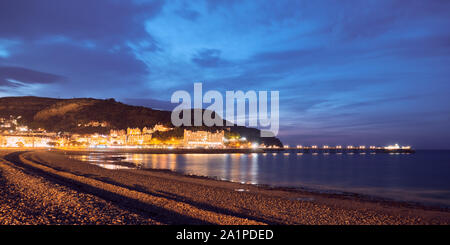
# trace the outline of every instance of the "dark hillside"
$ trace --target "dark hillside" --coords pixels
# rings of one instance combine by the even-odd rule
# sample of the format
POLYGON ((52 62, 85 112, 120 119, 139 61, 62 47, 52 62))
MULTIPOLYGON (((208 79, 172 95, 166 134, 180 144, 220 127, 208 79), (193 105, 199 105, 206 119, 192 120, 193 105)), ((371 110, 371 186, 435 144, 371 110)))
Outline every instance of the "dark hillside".
MULTIPOLYGON (((55 132, 82 133, 107 133, 112 129, 125 129, 128 127, 152 127, 156 124, 161 124, 172 127, 171 120, 171 112, 156 110, 140 106, 131 106, 118 102, 113 99, 104 100, 88 98, 60 99, 36 97, 5 97, 0 99, 0 117, 21 116, 19 123, 26 125, 32 128, 42 128, 48 131, 55 132)), ((280 141, 276 138, 259 138, 259 129, 233 126, 235 127, 196 127, 197 129, 208 130, 214 130, 223 129, 228 131, 237 133, 248 138, 249 140, 264 143, 268 145, 282 145, 280 141)), ((181 130, 177 130, 177 136, 181 130)))

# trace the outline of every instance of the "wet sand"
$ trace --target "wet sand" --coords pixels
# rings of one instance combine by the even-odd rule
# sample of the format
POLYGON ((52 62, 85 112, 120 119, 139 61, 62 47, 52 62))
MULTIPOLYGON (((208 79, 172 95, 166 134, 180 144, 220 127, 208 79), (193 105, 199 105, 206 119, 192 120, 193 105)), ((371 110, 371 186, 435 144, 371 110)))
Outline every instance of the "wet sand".
POLYGON ((450 224, 450 212, 446 210, 434 209, 397 202, 370 200, 355 196, 325 194, 294 190, 268 188, 183 175, 167 171, 127 169, 115 170, 105 169, 88 163, 66 158, 63 151, 31 150, 27 151, 3 150, 0 154, 0 224, 227 224, 240 225, 265 224, 450 224))

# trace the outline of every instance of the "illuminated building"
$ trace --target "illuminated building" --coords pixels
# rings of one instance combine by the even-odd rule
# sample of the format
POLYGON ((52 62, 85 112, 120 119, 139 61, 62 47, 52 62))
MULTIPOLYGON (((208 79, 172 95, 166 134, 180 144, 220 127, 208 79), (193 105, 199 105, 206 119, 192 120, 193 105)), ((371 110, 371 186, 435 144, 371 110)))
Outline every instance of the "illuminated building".
POLYGON ((192 131, 184 129, 184 138, 183 142, 186 147, 193 147, 216 148, 220 148, 224 147, 224 132, 223 130, 216 132, 212 133, 207 131, 192 131))
POLYGON ((138 145, 149 144, 151 143, 152 135, 148 129, 146 128, 142 131, 138 128, 133 128, 135 129, 129 128, 127 130, 126 140, 126 144, 129 145, 138 145))
POLYGON ((106 145, 108 144, 108 140, 107 136, 95 134, 88 137, 88 139, 89 145, 92 146, 106 145))
POLYGON ((49 137, 39 136, 13 135, 4 135, 0 136, 0 146, 3 147, 49 147, 48 143, 52 141, 53 140, 49 137))
POLYGON ((127 131, 127 135, 141 135, 141 130, 138 128, 128 128, 127 131))
POLYGON ((110 131, 109 140, 109 145, 126 145, 127 139, 127 135, 125 130, 112 130, 110 131))
POLYGON ((128 128, 127 131, 126 140, 126 144, 129 145, 135 145, 142 144, 143 141, 141 136, 142 132, 141 131, 139 128, 128 128))
POLYGON ((22 132, 27 132, 28 131, 28 127, 26 126, 20 126, 16 127, 16 130, 22 132))
POLYGON ((92 122, 89 122, 85 124, 83 124, 79 123, 78 126, 79 127, 107 127, 109 124, 106 122, 90 121, 92 122))
POLYGON ((110 130, 110 137, 112 137, 125 136, 126 134, 125 130, 110 130))
POLYGON ((172 130, 174 128, 170 128, 163 126, 165 125, 157 124, 156 124, 153 129, 153 131, 156 131, 154 132, 159 131, 164 132, 172 130))
POLYGON ((152 134, 154 131, 151 129, 146 128, 148 127, 144 127, 142 131, 142 134, 152 134))

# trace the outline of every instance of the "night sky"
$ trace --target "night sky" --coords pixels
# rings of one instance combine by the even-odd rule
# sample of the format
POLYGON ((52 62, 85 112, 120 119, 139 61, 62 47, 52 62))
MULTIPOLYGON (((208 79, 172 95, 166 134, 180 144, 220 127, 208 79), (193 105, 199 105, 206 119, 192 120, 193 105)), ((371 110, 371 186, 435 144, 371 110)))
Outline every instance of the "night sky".
POLYGON ((79 97, 113 98, 126 103, 164 109, 171 109, 170 98, 173 92, 180 89, 193 90, 193 82, 203 82, 204 90, 280 90, 280 137, 286 144, 347 144, 384 145, 398 143, 419 148, 450 149, 450 0, 413 1, 395 0, 333 1, 262 1, 213 0, 205 1, 103 1, 81 0, 72 1, 50 0, 31 1, 19 0, 1 0, 0 5, 0 97, 29 95, 66 98, 79 97))

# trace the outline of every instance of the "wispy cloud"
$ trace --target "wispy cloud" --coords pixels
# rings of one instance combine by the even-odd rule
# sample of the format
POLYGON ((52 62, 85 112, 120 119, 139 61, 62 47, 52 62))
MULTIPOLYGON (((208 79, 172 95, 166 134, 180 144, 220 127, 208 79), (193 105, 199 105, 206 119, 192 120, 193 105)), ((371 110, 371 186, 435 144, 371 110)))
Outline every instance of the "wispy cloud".
POLYGON ((19 67, 0 67, 0 85, 3 86, 18 87, 22 84, 47 84, 61 82, 65 79, 61 76, 48 73, 44 72, 36 71, 30 69, 19 67))

